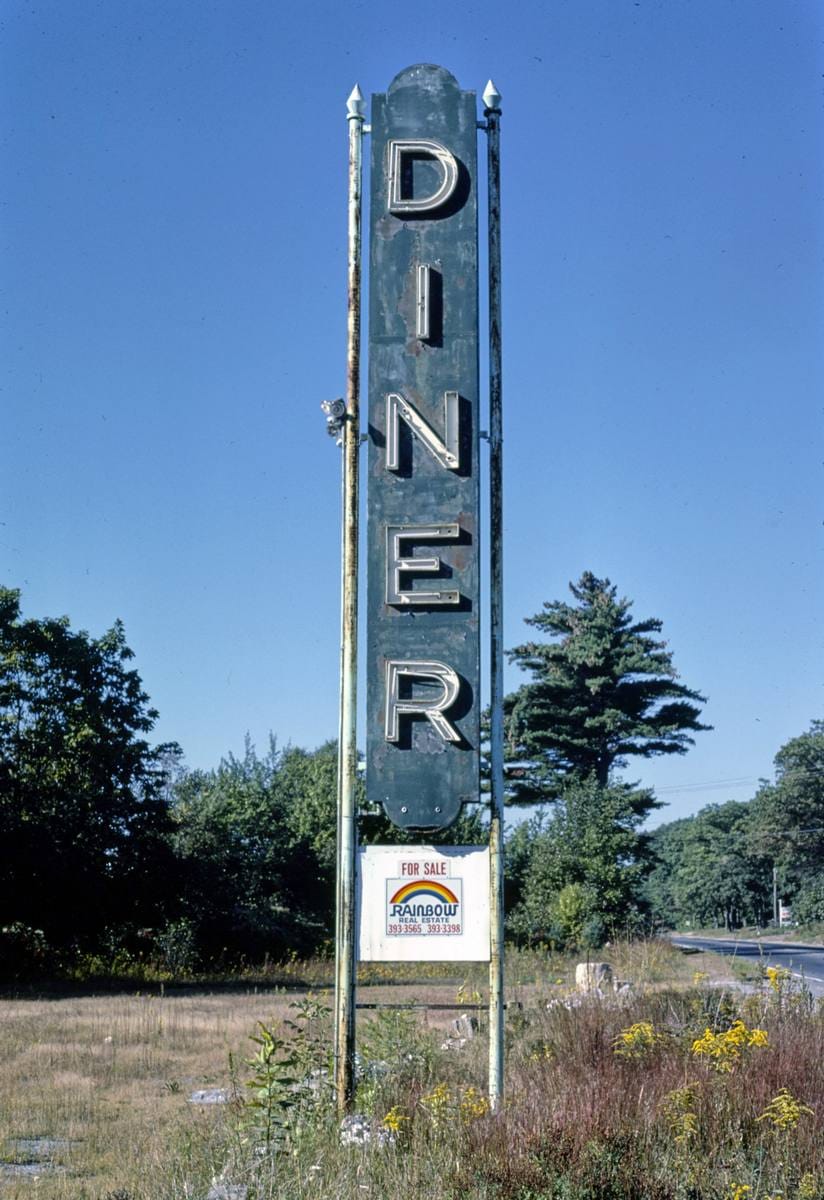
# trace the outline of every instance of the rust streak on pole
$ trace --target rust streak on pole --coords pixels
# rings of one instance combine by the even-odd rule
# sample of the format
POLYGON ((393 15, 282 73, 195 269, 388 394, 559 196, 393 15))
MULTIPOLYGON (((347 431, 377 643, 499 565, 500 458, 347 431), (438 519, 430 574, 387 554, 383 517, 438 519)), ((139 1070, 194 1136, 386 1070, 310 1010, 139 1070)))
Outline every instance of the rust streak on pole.
POLYGON ((490 958, 490 992, 489 1095, 493 1109, 499 1108, 504 1088, 504 918, 503 895, 504 841, 503 733, 503 570, 502 443, 501 247, 500 228, 500 95, 490 79, 484 94, 487 140, 488 192, 489 348, 490 538, 490 617, 491 731, 490 912, 491 949, 490 958))
POLYGON ((349 144, 348 223, 348 302, 346 411, 343 424, 342 515, 341 685, 338 760, 336 970, 335 1003, 335 1079, 338 1109, 342 1114, 351 1106, 354 1090, 355 1020, 355 886, 356 850, 355 795, 357 760, 356 700, 358 591, 358 518, 360 426, 359 413, 362 204, 362 142, 364 130, 363 98, 356 84, 347 102, 349 144))

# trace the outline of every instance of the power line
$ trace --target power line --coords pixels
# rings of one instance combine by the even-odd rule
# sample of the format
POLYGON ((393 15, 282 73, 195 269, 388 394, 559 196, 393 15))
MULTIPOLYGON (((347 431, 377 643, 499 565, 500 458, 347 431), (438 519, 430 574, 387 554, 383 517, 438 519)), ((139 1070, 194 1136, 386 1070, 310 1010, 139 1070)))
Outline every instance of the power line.
POLYGON ((674 785, 655 788, 656 793, 670 793, 705 790, 713 790, 726 787, 739 787, 759 782, 755 777, 739 777, 738 778, 689 783, 680 785, 674 785))
MULTIPOLYGON (((732 778, 688 783, 677 785, 671 785, 655 788, 657 794, 721 789, 727 787, 741 787, 754 784, 763 784, 769 787, 778 786, 760 777, 736 777, 732 778)), ((791 768, 780 776, 779 783, 784 781, 809 778, 824 781, 824 777, 821 772, 812 768, 791 768)))

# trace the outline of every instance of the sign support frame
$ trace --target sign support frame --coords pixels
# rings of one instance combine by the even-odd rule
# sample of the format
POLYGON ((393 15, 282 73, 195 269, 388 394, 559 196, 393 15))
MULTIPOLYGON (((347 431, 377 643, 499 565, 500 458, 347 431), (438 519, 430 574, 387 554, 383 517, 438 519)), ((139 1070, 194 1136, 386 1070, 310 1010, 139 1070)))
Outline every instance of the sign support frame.
POLYGON ((489 1017, 489 1097, 493 1111, 499 1108, 503 1094, 504 1074, 504 852, 503 697, 503 589, 502 400, 501 277, 500 196, 500 95, 490 79, 483 94, 486 121, 488 186, 489 364, 490 626, 490 700, 491 720, 490 743, 491 786, 490 839, 490 926, 489 1017))
POLYGON ((364 100, 357 83, 347 101, 349 153, 348 164, 348 291, 346 407, 342 423, 342 537, 340 707, 337 786, 337 855, 334 1061, 337 1107, 341 1116, 350 1107, 354 1095, 355 1055, 355 900, 356 832, 355 795, 357 764, 356 719, 359 515, 361 258, 362 226, 362 144, 364 132, 364 100))
MULTIPOLYGON (((340 1116, 351 1108, 355 1087, 356 958, 355 904, 357 844, 355 802, 357 771, 357 708, 356 703, 358 599, 361 299, 362 273, 362 141, 366 131, 363 96, 357 84, 346 102, 349 140, 347 382, 345 406, 340 426, 342 447, 341 636, 337 806, 337 852, 334 1062, 337 1105, 340 1116)), ((485 120, 476 124, 487 133, 489 318, 489 377, 490 621, 491 794, 489 844, 490 870, 489 1050, 488 1094, 493 1111, 500 1108, 504 1083, 504 902, 503 632, 502 393, 500 194, 500 95, 490 79, 483 94, 485 120)))

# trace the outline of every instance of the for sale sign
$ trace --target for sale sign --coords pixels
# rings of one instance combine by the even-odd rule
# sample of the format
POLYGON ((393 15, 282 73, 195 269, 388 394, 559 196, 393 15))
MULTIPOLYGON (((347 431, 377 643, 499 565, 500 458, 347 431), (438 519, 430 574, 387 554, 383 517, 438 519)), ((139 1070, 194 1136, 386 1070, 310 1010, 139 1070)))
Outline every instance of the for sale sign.
POLYGON ((487 961, 489 957, 489 853, 487 847, 373 846, 360 850, 358 885, 359 958, 363 961, 487 961))

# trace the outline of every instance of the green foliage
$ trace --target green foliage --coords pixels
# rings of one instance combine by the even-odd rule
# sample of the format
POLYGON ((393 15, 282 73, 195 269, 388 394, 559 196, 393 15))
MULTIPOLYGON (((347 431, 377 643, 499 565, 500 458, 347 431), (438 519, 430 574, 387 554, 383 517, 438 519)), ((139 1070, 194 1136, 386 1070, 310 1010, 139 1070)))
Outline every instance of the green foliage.
POLYGON ((288 1112, 298 1101, 296 1086, 298 1082, 296 1055, 286 1040, 279 1038, 263 1023, 259 1021, 259 1034, 250 1038, 259 1048, 245 1063, 254 1073, 245 1083, 248 1093, 242 1107, 240 1129, 242 1141, 256 1147, 261 1146, 268 1152, 286 1139, 288 1112))
POLYGON ((814 720, 808 732, 789 740, 775 756, 775 783, 762 785, 751 803, 749 844, 752 852, 767 856, 777 865, 783 895, 789 897, 801 887, 804 880, 820 871, 824 856, 824 721, 814 720))
POLYGON ((289 1005, 294 1012, 294 1018, 285 1018, 284 1025, 290 1034, 292 1051, 304 1078, 315 1072, 331 1072, 333 1058, 332 1053, 332 1031, 331 1026, 332 1010, 324 999, 311 993, 289 1005))
POLYGON ((746 803, 731 801, 724 804, 707 806, 692 818, 677 823, 677 828, 664 827, 652 835, 652 847, 665 855, 651 879, 648 893, 655 913, 672 918, 676 913, 693 927, 712 925, 735 928, 744 923, 767 923, 770 910, 770 868, 762 857, 748 853, 750 810, 746 803))
POLYGON ((619 599, 611 582, 585 571, 578 583, 569 585, 576 604, 559 601, 545 602, 543 611, 526 621, 554 641, 528 642, 509 651, 509 658, 530 675, 532 680, 505 699, 507 758, 516 766, 510 773, 512 803, 534 803, 554 798, 566 777, 585 779, 591 775, 604 787, 613 768, 623 766, 627 757, 683 753, 693 744, 693 733, 710 728, 699 722, 700 705, 705 698, 677 681, 677 675, 666 643, 650 635, 660 632, 662 621, 654 618, 633 622, 628 599, 619 599))
POLYGON ((263 1022, 258 1022, 259 1032, 249 1038, 258 1048, 244 1063, 254 1074, 245 1082, 246 1096, 240 1105, 238 1129, 242 1143, 267 1152, 283 1146, 299 1129, 302 1110, 308 1107, 315 1115, 319 1109, 330 1106, 333 1096, 330 1083, 329 1024, 330 1009, 319 999, 311 995, 289 1006, 295 1011, 295 1017, 284 1022, 287 1032, 284 1038, 279 1037, 263 1022))
POLYGON ((36 929, 17 921, 0 928, 0 976, 9 979, 17 979, 41 975, 46 972, 50 951, 48 943, 42 930, 36 929))
POLYGON ((809 731, 787 742, 776 755, 776 782, 762 784, 752 801, 709 805, 694 816, 659 827, 649 837, 657 862, 645 886, 646 897, 654 916, 665 924, 683 927, 766 925, 773 919, 773 870, 775 866, 781 897, 792 904, 796 921, 810 923, 824 919, 824 878, 820 866, 824 853, 824 722, 814 720, 809 731))
POLYGON ((824 922, 824 871, 806 873, 800 880, 798 890, 793 897, 793 914, 796 921, 803 925, 809 925, 824 922))
POLYGON ((416 1076, 424 1080, 430 1076, 434 1055, 434 1046, 432 1038, 428 1032, 422 1029, 414 1012, 399 1010, 379 1010, 363 1029, 359 1039, 359 1053, 364 1063, 383 1064, 396 1076, 416 1076))
POLYGON ((98 639, 70 629, 68 618, 22 619, 17 591, 0 588, 0 911, 5 921, 36 928, 53 947, 91 946, 100 938, 103 921, 128 939, 142 926, 152 925, 164 910, 171 881, 167 784, 179 750, 172 744, 151 748, 146 738, 159 714, 149 704, 138 673, 127 666, 133 656, 120 621, 98 639))
POLYGON ((606 936, 627 928, 638 915, 637 900, 640 884, 648 867, 647 836, 638 830, 653 801, 650 793, 624 784, 602 787, 592 777, 584 782, 569 782, 549 815, 542 813, 515 831, 516 854, 514 865, 518 878, 519 895, 509 918, 509 929, 520 940, 574 947, 600 945, 606 936))
POLYGON ((510 651, 510 658, 530 674, 531 680, 505 699, 508 802, 512 804, 552 804, 551 811, 515 829, 508 840, 506 895, 510 931, 520 939, 572 946, 598 946, 607 935, 640 923, 642 881, 652 865, 648 837, 639 831, 647 815, 659 805, 651 791, 613 782, 611 772, 625 765, 627 757, 682 753, 693 743, 692 733, 709 728, 698 721, 703 696, 679 683, 667 645, 653 636, 662 628, 658 619, 633 622, 628 599, 619 599, 611 582, 586 572, 571 589, 575 604, 553 601, 526 622, 550 637, 548 642, 529 642, 510 651))
POLYGON ((196 936, 192 921, 184 917, 168 923, 156 937, 155 944, 160 953, 162 965, 168 970, 171 976, 178 978, 191 974, 197 966, 196 936))
MULTIPOLYGON (((264 757, 247 741, 242 759, 229 754, 214 771, 192 771, 179 778, 174 789, 174 846, 178 858, 182 913, 192 930, 202 961, 277 958, 293 951, 304 953, 330 948, 334 925, 337 816, 337 746, 331 740, 312 752, 291 746, 282 751, 272 739, 264 757)), ((384 814, 363 812, 363 787, 359 783, 356 796, 360 805, 359 834, 362 842, 417 842, 419 835, 406 834, 390 825, 384 814)), ((476 811, 468 811, 436 841, 446 844, 472 844, 485 840, 484 824, 476 811)))
MULTIPOLYGON (((99 639, 70 629, 68 619, 23 620, 16 591, 0 589, 0 921, 0 969, 6 978, 59 973, 86 979, 112 973, 129 978, 164 979, 190 975, 203 968, 280 958, 291 952, 328 952, 334 935, 337 749, 331 741, 312 751, 290 746, 281 751, 273 740, 261 757, 248 740, 242 757, 226 756, 213 771, 183 770, 175 744, 151 747, 147 739, 157 716, 130 661, 133 657, 120 622, 99 639)), ((481 841, 484 836, 478 813, 469 812, 441 840, 448 843, 481 841)), ((362 840, 402 840, 382 816, 362 814, 362 840)))
MULTIPOLYGON (((674 989, 647 991, 621 1004, 527 1005, 520 1029, 510 1031, 506 1104, 493 1116, 482 1088, 487 1048, 483 1037, 467 1045, 460 1056, 437 1053, 427 1077, 412 1068, 399 1081, 391 1070, 359 1091, 356 1110, 369 1113, 362 1144, 342 1146, 338 1123, 318 1118, 303 1125, 304 1137, 293 1137, 297 1105, 288 1119, 287 1153, 277 1155, 269 1171, 261 1170, 262 1156, 253 1157, 244 1175, 242 1159, 231 1179, 252 1183, 255 1196, 289 1200, 308 1195, 348 1197, 363 1191, 389 1198, 415 1196, 475 1197, 481 1200, 674 1200, 746 1200, 746 1196, 799 1198, 820 1195, 824 1169, 824 1142, 821 1137, 822 1024, 818 1015, 801 1012, 784 1022, 773 1005, 761 1029, 742 1006, 756 998, 729 995, 721 1012, 722 993, 706 988, 704 994, 674 989)), ((407 1039, 403 1029, 396 1039, 387 1026, 381 1048, 389 1053, 407 1039)))
POLYGON ((183 912, 194 928, 201 954, 207 959, 279 955, 289 950, 315 949, 331 932, 334 903, 334 869, 336 751, 332 742, 311 753, 291 747, 281 752, 273 740, 262 759, 248 740, 242 760, 230 755, 213 772, 191 771, 179 782, 174 796, 175 846, 182 868, 183 912))

